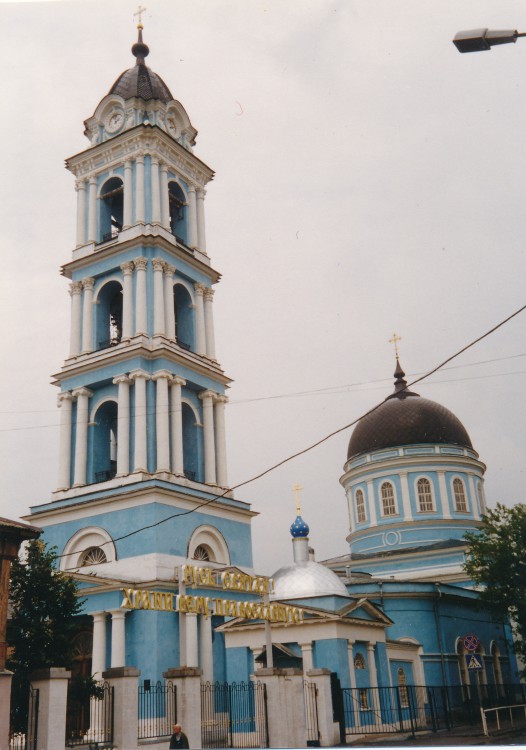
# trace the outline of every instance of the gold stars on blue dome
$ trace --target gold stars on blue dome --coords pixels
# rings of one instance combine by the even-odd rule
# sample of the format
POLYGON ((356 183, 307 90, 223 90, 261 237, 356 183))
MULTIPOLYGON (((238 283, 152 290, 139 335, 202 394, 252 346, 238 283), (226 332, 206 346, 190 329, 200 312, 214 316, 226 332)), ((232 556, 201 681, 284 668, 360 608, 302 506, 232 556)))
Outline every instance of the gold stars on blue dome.
POLYGON ((308 536, 309 532, 309 528, 308 524, 304 521, 300 515, 298 515, 290 527, 290 533, 293 538, 303 538, 308 536))

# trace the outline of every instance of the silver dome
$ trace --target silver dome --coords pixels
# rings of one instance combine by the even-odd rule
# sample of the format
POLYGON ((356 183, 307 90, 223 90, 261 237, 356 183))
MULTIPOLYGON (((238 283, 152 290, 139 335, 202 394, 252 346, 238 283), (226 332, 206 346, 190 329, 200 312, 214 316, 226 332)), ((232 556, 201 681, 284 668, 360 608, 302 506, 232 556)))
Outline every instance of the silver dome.
POLYGON ((348 591, 343 583, 334 572, 319 563, 312 561, 302 561, 280 568, 272 577, 274 581, 274 591, 270 598, 272 600, 283 600, 325 596, 338 596, 350 598, 348 591))

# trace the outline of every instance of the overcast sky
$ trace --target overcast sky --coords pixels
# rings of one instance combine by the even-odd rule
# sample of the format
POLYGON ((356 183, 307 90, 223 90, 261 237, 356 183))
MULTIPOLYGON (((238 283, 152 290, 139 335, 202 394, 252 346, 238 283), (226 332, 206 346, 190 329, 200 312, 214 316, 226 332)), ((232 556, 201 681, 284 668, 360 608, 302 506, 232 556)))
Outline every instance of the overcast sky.
MULTIPOLYGON (((401 362, 408 374, 426 371, 523 305, 526 222, 526 41, 471 55, 460 55, 450 41, 458 29, 484 27, 526 30, 526 5, 514 0, 145 0, 144 37, 150 48, 149 66, 162 76, 199 131, 195 153, 217 172, 206 200, 208 249, 213 264, 223 275, 214 302, 218 358, 233 381, 227 415, 230 483, 240 483, 360 416, 391 392, 395 353, 388 342, 395 330, 401 337, 401 362)), ((70 305, 66 282, 58 272, 74 248, 76 198, 73 176, 64 169, 62 160, 88 147, 82 126, 120 73, 135 62, 129 50, 136 37, 132 0, 64 0, 57 2, 0 2, 2 25, 2 90, 0 202, 3 232, 0 301, 4 362, 0 371, 1 455, 0 515, 17 519, 32 505, 47 502, 57 483, 58 411, 50 374, 58 371, 68 350, 70 305)), ((414 390, 449 407, 462 420, 487 467, 486 492, 490 504, 524 501, 526 318, 523 314, 414 390)), ((302 508, 318 560, 347 552, 348 523, 345 497, 340 482, 350 430, 237 492, 261 514, 252 524, 256 569, 268 575, 291 560, 289 526, 295 515, 293 484, 302 484, 302 508)))

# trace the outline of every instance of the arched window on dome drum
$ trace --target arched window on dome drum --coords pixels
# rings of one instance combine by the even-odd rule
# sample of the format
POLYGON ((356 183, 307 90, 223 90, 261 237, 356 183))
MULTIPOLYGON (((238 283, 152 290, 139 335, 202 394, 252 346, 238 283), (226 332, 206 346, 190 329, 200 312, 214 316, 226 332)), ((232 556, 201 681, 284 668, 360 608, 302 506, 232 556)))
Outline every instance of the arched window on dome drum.
POLYGON ((417 483, 418 507, 419 512, 433 512, 434 510, 432 491, 431 484, 429 480, 425 478, 420 478, 417 483))
POLYGON ((122 229, 123 223, 123 198, 124 192, 122 180, 116 176, 107 181, 101 189, 100 198, 100 219, 99 242, 103 243, 109 241, 117 236, 122 229))
POLYGON ((404 669, 400 667, 397 672, 398 686, 399 690, 400 702, 402 708, 405 708, 409 707, 409 696, 406 677, 404 669))
POLYGON ((455 508, 456 512, 468 512, 465 490, 462 480, 457 477, 453 481, 453 488, 455 503, 455 508))
POLYGON ((366 665, 365 660, 362 654, 358 653, 355 657, 354 660, 354 669, 357 670, 364 670, 366 669, 366 665))
POLYGON ((366 514, 364 494, 362 490, 358 489, 355 494, 355 498, 357 519, 358 523, 362 523, 366 521, 366 514))
POLYGON ((384 482, 381 486, 381 490, 382 512, 383 516, 387 516, 396 515, 397 513, 394 491, 393 485, 389 482, 384 482))

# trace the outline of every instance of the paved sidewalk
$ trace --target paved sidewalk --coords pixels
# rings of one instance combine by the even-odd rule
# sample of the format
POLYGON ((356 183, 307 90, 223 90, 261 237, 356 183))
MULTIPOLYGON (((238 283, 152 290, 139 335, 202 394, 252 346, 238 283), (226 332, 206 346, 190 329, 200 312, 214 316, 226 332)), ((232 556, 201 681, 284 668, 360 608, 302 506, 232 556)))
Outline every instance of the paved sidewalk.
POLYGON ((435 746, 456 747, 481 745, 526 745, 526 726, 491 732, 489 737, 484 735, 480 725, 455 728, 450 730, 441 730, 437 732, 417 732, 415 739, 409 734, 390 735, 381 734, 356 737, 356 740, 347 742, 346 747, 430 747, 435 746))

